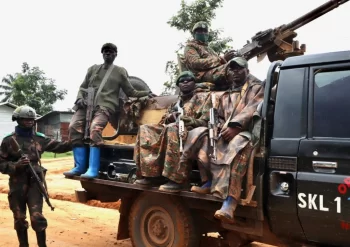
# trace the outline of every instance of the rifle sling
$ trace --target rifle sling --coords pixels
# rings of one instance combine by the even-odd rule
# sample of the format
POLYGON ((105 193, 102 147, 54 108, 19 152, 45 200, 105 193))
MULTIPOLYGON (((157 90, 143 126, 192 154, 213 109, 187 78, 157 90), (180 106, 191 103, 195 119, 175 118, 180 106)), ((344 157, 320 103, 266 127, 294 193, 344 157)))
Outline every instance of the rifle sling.
POLYGON ((94 107, 96 107, 97 99, 105 84, 109 78, 109 77, 115 66, 112 63, 108 69, 101 83, 95 96, 94 103, 94 107))
POLYGON ((240 92, 239 96, 236 100, 233 105, 233 108, 229 118, 228 118, 223 127, 221 132, 226 129, 234 114, 237 107, 243 96, 246 91, 247 88, 249 84, 249 81, 247 81, 244 85, 240 92))

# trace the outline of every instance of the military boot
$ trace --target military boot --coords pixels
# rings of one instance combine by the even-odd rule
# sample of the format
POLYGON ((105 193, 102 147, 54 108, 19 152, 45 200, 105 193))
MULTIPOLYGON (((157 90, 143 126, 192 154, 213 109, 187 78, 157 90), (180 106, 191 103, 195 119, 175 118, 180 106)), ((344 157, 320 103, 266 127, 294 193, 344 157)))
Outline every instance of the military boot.
POLYGON ((212 181, 208 181, 205 183, 200 187, 198 186, 193 186, 191 187, 191 191, 194 192, 201 194, 209 194, 211 190, 212 181))
POLYGON ((160 191, 173 192, 179 192, 183 190, 183 185, 181 184, 179 184, 170 180, 169 181, 169 182, 165 184, 160 186, 159 189, 160 191))
POLYGON ((142 179, 138 179, 135 181, 135 185, 136 184, 144 186, 158 186, 165 183, 165 181, 164 177, 143 177, 142 179))
POLYGON ((29 247, 28 238, 28 236, 27 229, 23 230, 16 230, 19 243, 19 247, 29 247))
POLYGON ((100 147, 92 147, 94 146, 90 147, 89 166, 89 167, 86 173, 82 174, 81 177, 84 178, 90 179, 97 178, 99 174, 100 162, 100 147))
POLYGON ((87 171, 87 163, 88 159, 87 154, 87 147, 74 147, 73 150, 74 162, 76 166, 74 168, 67 172, 64 172, 63 175, 68 176, 79 176, 87 171))
POLYGON ((37 241, 38 247, 47 247, 46 242, 46 232, 44 229, 43 231, 37 232, 36 231, 37 241))
POLYGON ((237 206, 237 202, 233 197, 229 196, 224 200, 222 207, 221 208, 221 209, 216 211, 214 215, 214 217, 220 220, 224 223, 228 223, 230 224, 234 223, 234 212, 237 206))

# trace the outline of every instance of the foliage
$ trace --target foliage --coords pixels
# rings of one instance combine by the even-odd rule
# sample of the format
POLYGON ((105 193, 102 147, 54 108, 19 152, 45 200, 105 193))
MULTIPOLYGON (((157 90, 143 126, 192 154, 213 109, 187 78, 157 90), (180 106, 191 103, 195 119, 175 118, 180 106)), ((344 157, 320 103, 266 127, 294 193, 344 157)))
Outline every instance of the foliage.
MULTIPOLYGON (((189 35, 188 40, 192 37, 191 31, 193 26, 200 21, 204 21, 211 25, 211 22, 215 19, 216 15, 215 10, 223 5, 223 0, 196 0, 189 4, 182 0, 180 9, 177 14, 171 17, 167 23, 172 27, 176 28, 177 30, 182 31, 189 35)), ((223 31, 219 29, 210 29, 209 34, 209 46, 220 55, 232 47, 228 44, 233 40, 230 38, 221 38, 220 35, 223 31)), ((169 76, 169 80, 163 84, 165 88, 162 95, 168 95, 172 94, 175 90, 175 79, 179 73, 179 70, 176 61, 168 61, 166 65, 165 73, 169 76)), ((178 48, 175 52, 178 54, 182 51, 185 46, 185 43, 180 43, 178 48)))
POLYGON ((2 90, 0 93, 3 97, 1 102, 9 102, 19 106, 26 104, 32 107, 36 110, 38 114, 43 115, 53 110, 52 105, 58 100, 63 100, 67 93, 67 89, 58 90, 54 80, 46 77, 44 72, 37 67, 30 68, 28 64, 25 61, 22 65, 22 71, 13 75, 9 74, 3 77, 0 87, 2 90))

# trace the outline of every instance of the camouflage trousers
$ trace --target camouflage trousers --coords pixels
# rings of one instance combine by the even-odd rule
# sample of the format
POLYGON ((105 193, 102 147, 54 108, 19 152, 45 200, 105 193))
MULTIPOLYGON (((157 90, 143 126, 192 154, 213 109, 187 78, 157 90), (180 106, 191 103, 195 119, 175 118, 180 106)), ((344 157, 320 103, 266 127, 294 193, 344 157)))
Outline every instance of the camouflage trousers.
POLYGON ((137 168, 137 178, 146 177, 158 177, 163 176, 177 183, 182 183, 188 179, 189 170, 187 163, 183 162, 179 162, 180 157, 179 148, 179 143, 178 126, 174 123, 164 126, 159 124, 141 125, 138 132, 137 139, 134 151, 134 158, 137 168))
MULTIPOLYGON (((110 111, 98 108, 94 113, 90 126, 90 131, 89 136, 91 141, 90 146, 99 146, 103 145, 104 141, 102 137, 102 132, 108 123, 111 113, 110 111)), ((71 120, 69 127, 69 139, 72 143, 73 147, 78 146, 83 146, 84 144, 83 140, 85 128, 86 120, 86 109, 78 109, 74 114, 71 120)))
POLYGON ((241 150, 235 157, 233 161, 230 166, 229 170, 224 167, 217 167, 217 165, 212 166, 211 171, 214 177, 218 177, 221 179, 212 187, 211 191, 213 195, 218 197, 224 199, 228 196, 232 197, 237 201, 241 200, 242 184, 243 180, 246 173, 250 155, 252 151, 253 147, 249 141, 246 147, 241 150))
POLYGON ((31 225, 34 231, 38 232, 42 231, 46 229, 48 224, 46 218, 42 215, 43 201, 43 197, 40 193, 35 184, 35 182, 27 173, 23 173, 16 176, 11 176, 9 183, 10 190, 8 195, 8 199, 10 208, 13 213, 14 221, 14 229, 19 230, 24 230, 29 228, 28 223, 26 219, 26 206, 28 206, 30 217, 31 225))

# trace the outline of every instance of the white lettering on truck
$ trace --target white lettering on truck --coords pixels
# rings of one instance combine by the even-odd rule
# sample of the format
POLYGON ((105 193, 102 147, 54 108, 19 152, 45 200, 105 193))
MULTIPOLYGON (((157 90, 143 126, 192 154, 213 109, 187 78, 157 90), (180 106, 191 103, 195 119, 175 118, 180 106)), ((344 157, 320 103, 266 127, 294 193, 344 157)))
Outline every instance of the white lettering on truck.
MULTIPOLYGON (((329 211, 329 208, 324 206, 324 199, 323 195, 313 194, 298 193, 298 199, 299 201, 298 206, 301 208, 307 208, 311 210, 315 210, 327 212, 329 211)), ((337 206, 337 213, 341 213, 341 198, 339 197, 337 197, 333 200, 336 202, 337 206)))

